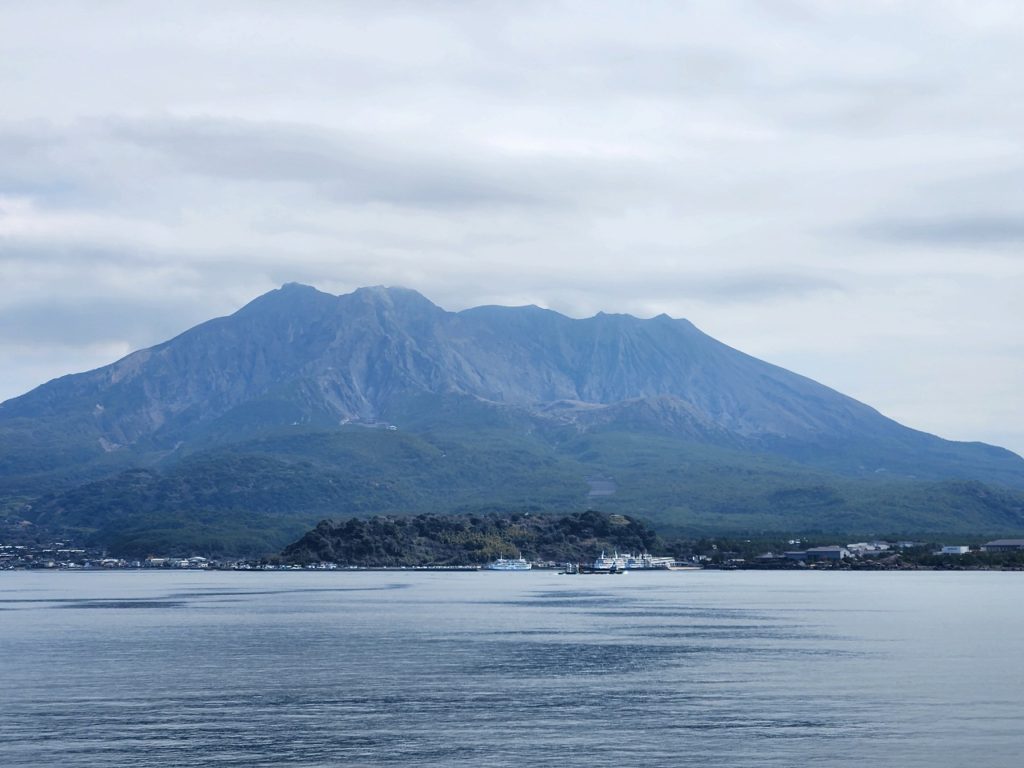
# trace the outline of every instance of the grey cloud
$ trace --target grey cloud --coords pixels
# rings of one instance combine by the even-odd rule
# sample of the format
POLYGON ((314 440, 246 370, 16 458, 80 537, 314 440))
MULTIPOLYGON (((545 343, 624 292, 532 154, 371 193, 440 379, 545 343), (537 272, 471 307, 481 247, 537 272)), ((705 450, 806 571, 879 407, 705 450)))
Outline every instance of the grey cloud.
POLYGON ((590 288, 595 294, 620 289, 625 295, 672 301, 685 300, 707 302, 719 305, 793 299, 822 293, 841 292, 847 289, 838 281, 808 273, 777 271, 753 271, 741 273, 712 274, 677 274, 621 276, 614 283, 590 284, 590 288))
POLYGON ((205 178, 209 183, 226 182, 255 185, 298 184, 329 201, 347 204, 383 203, 425 209, 558 206, 565 204, 564 186, 552 175, 551 168, 429 141, 396 142, 353 132, 307 125, 238 120, 149 118, 128 120, 110 117, 86 119, 63 127, 40 121, 30 124, 0 124, 0 194, 31 196, 51 207, 121 208, 147 200, 156 206, 162 195, 174 194, 173 183, 187 184, 187 175, 205 178), (154 177, 163 180, 159 188, 151 184, 154 177))
POLYGON ((1024 244, 1024 215, 1018 216, 980 216, 966 217, 950 216, 926 218, 885 219, 863 226, 860 231, 868 238, 904 244, 925 244, 937 246, 999 246, 1024 244))
POLYGON ((84 345, 116 340, 137 349, 170 338, 207 319, 196 306, 167 300, 98 296, 90 299, 43 299, 0 308, 0 342, 60 345, 84 345))
POLYGON ((544 289, 532 275, 509 276, 489 292, 482 292, 479 287, 480 281, 474 274, 451 278, 445 284, 426 290, 427 296, 445 308, 463 308, 468 305, 464 298, 474 287, 481 303, 508 303, 511 295, 528 297, 530 301, 575 317, 583 317, 614 306, 619 311, 644 315, 641 305, 656 305, 682 307, 696 303, 721 307, 792 301, 824 294, 852 292, 852 288, 835 279, 807 273, 779 271, 754 271, 746 273, 722 274, 667 272, 663 273, 623 274, 609 276, 580 274, 572 279, 571 287, 559 279, 557 290, 544 289))
MULTIPOLYGON (((223 285, 239 286, 242 301, 274 286, 258 267, 247 270, 240 258, 201 257, 198 265, 183 264, 179 253, 141 248, 94 247, 87 244, 22 242, 17 238, 0 239, 0 274, 7 276, 7 291, 0 302, 0 344, 63 348, 76 345, 82 348, 121 344, 137 349, 165 341, 197 324, 237 309, 239 301, 223 295, 223 285), (177 259, 177 268, 167 267, 177 259)), ((10 359, 12 368, 19 363, 10 359)))
POLYGON ((113 136, 163 154, 189 172, 245 182, 309 183, 335 199, 365 202, 384 202, 430 207, 453 207, 487 205, 536 205, 554 203, 550 195, 516 180, 515 167, 488 167, 488 162, 466 157, 443 147, 397 145, 343 132, 318 130, 309 126, 224 120, 152 121, 120 121, 111 126, 113 136))
POLYGON ((683 282, 681 288, 685 296, 699 297, 703 299, 724 302, 744 302, 752 300, 766 300, 797 297, 826 292, 843 291, 847 289, 838 281, 805 273, 789 272, 760 272, 738 275, 732 275, 713 277, 683 282))
POLYGON ((60 164, 61 150, 69 145, 66 139, 47 122, 36 121, 29 123, 0 124, 0 194, 41 196, 51 200, 61 200, 72 196, 74 184, 73 174, 60 164))
POLYGON ((87 243, 66 243, 55 239, 46 243, 34 242, 23 242, 14 236, 3 239, 0 249, 0 264, 27 270, 32 266, 46 266, 56 268, 68 273, 74 267, 84 267, 93 272, 101 268, 113 268, 126 274, 134 268, 147 265, 156 265, 167 259, 169 254, 162 254, 135 248, 100 247, 87 243))

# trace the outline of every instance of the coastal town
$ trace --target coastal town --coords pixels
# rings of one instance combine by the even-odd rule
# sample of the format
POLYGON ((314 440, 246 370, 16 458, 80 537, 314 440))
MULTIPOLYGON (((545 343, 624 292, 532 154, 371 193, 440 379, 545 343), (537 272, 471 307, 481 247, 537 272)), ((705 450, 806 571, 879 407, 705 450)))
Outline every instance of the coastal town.
MULTIPOLYGON (((793 538, 787 542, 792 548, 765 552, 750 556, 733 542, 703 542, 684 558, 641 556, 638 561, 661 561, 662 567, 627 567, 622 570, 668 570, 691 569, 746 570, 813 569, 880 570, 964 569, 1024 570, 1024 539, 995 539, 977 544, 939 544, 909 540, 859 542, 801 547, 803 541, 793 538)), ((370 566, 331 562, 299 563, 285 561, 277 556, 258 558, 223 558, 200 556, 148 556, 141 558, 113 557, 103 550, 54 541, 47 543, 0 543, 0 570, 73 570, 78 571, 163 569, 174 570, 231 570, 236 571, 329 570, 475 571, 488 568, 483 564, 429 564, 414 566, 370 566)), ((572 573, 606 570, 586 564, 524 559, 532 570, 559 570, 572 573)), ((602 552, 597 561, 608 560, 602 552)))

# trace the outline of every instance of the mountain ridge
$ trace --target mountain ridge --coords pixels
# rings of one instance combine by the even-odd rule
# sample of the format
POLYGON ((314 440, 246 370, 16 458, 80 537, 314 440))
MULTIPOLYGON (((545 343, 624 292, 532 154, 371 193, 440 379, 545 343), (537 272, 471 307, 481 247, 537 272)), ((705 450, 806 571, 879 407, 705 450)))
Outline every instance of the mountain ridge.
MULTIPOLYGON (((93 371, 62 377, 0 405, 0 419, 16 416, 42 402, 49 406, 86 392, 67 391, 77 383, 122 388, 141 375, 184 372, 185 380, 173 383, 188 394, 190 371, 204 377, 207 411, 191 414, 201 421, 251 397, 272 395, 284 382, 318 389, 326 407, 341 418, 375 420, 385 414, 388 396, 402 387, 443 394, 453 392, 528 407, 563 401, 601 405, 671 397, 693 406, 713 423, 739 435, 812 438, 841 429, 868 436, 905 428, 864 404, 805 377, 751 357, 702 333, 690 322, 661 315, 645 320, 628 315, 600 314, 577 320, 543 308, 478 307, 447 313, 414 290, 377 286, 336 297, 292 282, 253 300, 233 315, 205 322, 171 339, 93 371), (204 368, 202 358, 215 343, 248 345, 243 354, 204 368), (765 401, 794 395, 829 401, 817 409, 792 400, 773 414, 765 401), (269 326, 278 323, 276 344, 253 345, 251 338, 269 326), (724 372, 747 385, 739 394, 721 386, 724 372), (324 358, 340 360, 349 369, 331 377, 335 367, 323 364, 324 358), (499 343, 513 331, 530 336, 515 344, 499 343), (536 361, 554 344, 562 359, 536 361), (185 343, 192 343, 191 357, 173 352, 185 343), (698 359, 699 365, 673 365, 673 360, 698 359), (528 318, 540 314, 544 319, 543 328, 528 318), (377 338, 377 350, 361 340, 377 338), (653 324, 672 327, 667 334, 653 324), (347 323, 347 335, 337 330, 347 323), (307 349, 305 357, 292 351, 307 349), (267 358, 277 354, 276 366, 267 358)), ((192 402, 175 402, 174 393, 149 384, 144 394, 158 406, 136 410, 137 425, 128 420, 104 428, 105 404, 93 414, 107 438, 120 445, 157 430, 192 402)))
MULTIPOLYGON (((374 286, 335 296, 292 282, 254 299, 232 315, 207 321, 167 341, 90 372, 60 377, 0 406, 0 509, 11 509, 139 466, 170 471, 181 461, 207 452, 230 451, 261 437, 300 428, 335 435, 342 429, 350 442, 373 442, 351 428, 402 430, 441 443, 457 440, 519 445, 519 456, 548 455, 572 487, 588 470, 586 463, 566 454, 567 446, 590 435, 639 435, 662 446, 671 473, 671 456, 724 450, 733 464, 776 462, 776 475, 790 477, 794 467, 867 481, 936 482, 964 479, 1024 490, 1024 459, 1004 449, 979 443, 956 443, 902 426, 870 407, 805 377, 749 356, 704 334, 689 321, 661 315, 647 319, 604 313, 577 320, 543 308, 484 306, 449 313, 412 289, 374 286)), ((625 472, 631 460, 609 437, 600 473, 625 472)), ((406 501, 380 501, 384 513, 401 504, 416 506, 406 490, 406 501)))

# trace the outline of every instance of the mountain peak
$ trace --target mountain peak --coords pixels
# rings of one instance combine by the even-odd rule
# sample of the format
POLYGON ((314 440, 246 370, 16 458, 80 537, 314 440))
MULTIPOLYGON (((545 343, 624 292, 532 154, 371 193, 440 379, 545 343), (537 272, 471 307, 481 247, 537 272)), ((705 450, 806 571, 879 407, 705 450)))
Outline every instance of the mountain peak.
POLYGON ((235 314, 242 317, 268 313, 274 315, 289 315, 311 306, 324 306, 335 301, 337 297, 319 290, 311 286, 295 282, 289 282, 254 299, 244 306, 235 314))
POLYGON ((416 301, 433 304, 428 299, 416 290, 398 286, 391 286, 377 285, 371 286, 361 287, 355 290, 352 295, 370 298, 385 298, 391 301, 416 301))
POLYGON ((354 301, 365 306, 370 306, 387 314, 396 313, 404 317, 429 317, 445 312, 417 291, 408 288, 377 285, 358 288, 350 294, 340 297, 342 301, 354 301))

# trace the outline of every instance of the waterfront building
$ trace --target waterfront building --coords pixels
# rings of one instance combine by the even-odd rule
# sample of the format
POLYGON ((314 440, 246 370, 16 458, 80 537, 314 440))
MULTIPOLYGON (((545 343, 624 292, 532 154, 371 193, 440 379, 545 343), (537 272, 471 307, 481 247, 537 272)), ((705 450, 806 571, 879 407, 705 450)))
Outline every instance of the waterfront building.
POLYGON ((809 560, 819 560, 838 561, 850 558, 851 554, 847 548, 837 545, 811 548, 806 551, 806 558, 809 560))
POLYGON ((1024 539, 1000 539, 985 543, 982 547, 982 551, 989 552, 996 552, 1019 551, 1024 550, 1024 539))

